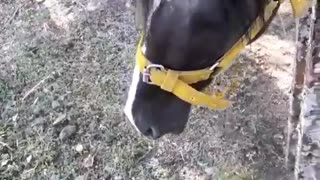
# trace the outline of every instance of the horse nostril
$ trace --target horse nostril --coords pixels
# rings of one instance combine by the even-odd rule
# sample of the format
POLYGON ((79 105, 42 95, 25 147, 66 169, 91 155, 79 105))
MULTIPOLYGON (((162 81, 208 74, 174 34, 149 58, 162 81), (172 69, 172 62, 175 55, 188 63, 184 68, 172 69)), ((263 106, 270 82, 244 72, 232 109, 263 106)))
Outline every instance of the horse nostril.
POLYGON ((151 128, 149 128, 149 130, 148 128, 144 134, 147 136, 152 136, 153 133, 151 128))
POLYGON ((161 135, 158 129, 154 127, 151 127, 147 130, 146 130, 144 134, 147 136, 148 136, 154 139, 158 139, 161 135))

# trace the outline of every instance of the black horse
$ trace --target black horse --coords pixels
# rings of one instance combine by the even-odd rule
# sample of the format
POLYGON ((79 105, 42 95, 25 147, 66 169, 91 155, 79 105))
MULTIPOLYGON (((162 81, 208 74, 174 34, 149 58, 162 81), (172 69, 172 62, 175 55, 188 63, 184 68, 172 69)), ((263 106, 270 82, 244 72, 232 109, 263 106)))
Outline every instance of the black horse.
MULTIPOLYGON (((276 0, 141 0, 144 2, 142 11, 146 17, 142 22, 146 25, 143 26, 144 36, 142 44, 142 52, 149 61, 155 64, 160 64, 169 69, 182 71, 197 70, 212 66, 222 56, 244 35, 248 32, 250 27, 255 21, 257 17, 264 17, 264 11, 267 4, 271 1, 278 1, 276 0)), ((124 111, 130 121, 138 131, 145 135, 156 139, 167 133, 179 134, 183 131, 189 116, 191 105, 171 93, 164 91, 157 86, 151 85, 143 82, 141 72, 136 64, 132 79, 132 83, 129 90, 128 97, 124 111)), ((213 79, 208 79, 191 85, 197 90, 201 90, 210 84, 213 79)), ((270 22, 266 22, 265 27, 260 31, 259 35, 264 32, 270 22)), ((251 43, 260 36, 250 40, 251 43)))

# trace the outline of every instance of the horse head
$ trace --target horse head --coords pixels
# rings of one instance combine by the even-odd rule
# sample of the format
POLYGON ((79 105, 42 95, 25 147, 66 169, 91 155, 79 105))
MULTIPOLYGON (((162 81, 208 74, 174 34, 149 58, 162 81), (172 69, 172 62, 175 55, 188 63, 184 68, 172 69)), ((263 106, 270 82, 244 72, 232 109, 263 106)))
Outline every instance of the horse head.
MULTIPOLYGON (((137 7, 141 26, 143 33, 139 44, 137 53, 144 57, 155 68, 166 68, 175 71, 195 71, 214 66, 221 57, 246 33, 256 18, 263 15, 264 8, 269 0, 160 0, 137 0, 137 7)), ((191 103, 184 100, 172 93, 151 83, 146 82, 145 76, 141 71, 141 67, 136 63, 133 74, 124 111, 126 115, 138 132, 155 139, 169 133, 178 134, 183 131, 187 123, 191 109, 191 103)), ((209 85, 213 77, 209 77, 189 85, 196 90, 200 91, 209 85)))

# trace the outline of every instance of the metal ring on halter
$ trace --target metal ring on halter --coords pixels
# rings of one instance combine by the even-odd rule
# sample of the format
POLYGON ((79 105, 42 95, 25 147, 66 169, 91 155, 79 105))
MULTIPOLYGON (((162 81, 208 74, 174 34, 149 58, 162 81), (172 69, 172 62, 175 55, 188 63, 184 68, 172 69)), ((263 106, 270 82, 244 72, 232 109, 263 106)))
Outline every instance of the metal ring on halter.
POLYGON ((154 84, 151 81, 150 77, 151 75, 151 70, 153 69, 157 69, 161 71, 164 71, 165 70, 164 66, 156 64, 152 64, 148 65, 148 66, 144 68, 142 75, 142 78, 143 82, 147 83, 148 84, 154 84))

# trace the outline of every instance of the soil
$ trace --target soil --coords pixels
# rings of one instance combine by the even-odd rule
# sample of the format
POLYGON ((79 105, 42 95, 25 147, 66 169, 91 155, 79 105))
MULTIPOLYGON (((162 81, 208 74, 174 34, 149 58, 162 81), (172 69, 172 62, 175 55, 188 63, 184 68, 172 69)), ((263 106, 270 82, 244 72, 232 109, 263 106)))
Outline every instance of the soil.
POLYGON ((27 0, 0 0, 0 170, 0 179, 48 179, 53 180, 76 179, 111 179, 116 180, 127 179, 148 180, 155 179, 216 180, 257 180, 290 179, 288 172, 284 167, 285 130, 287 125, 289 94, 292 77, 292 65, 295 49, 294 45, 295 25, 290 6, 286 2, 281 8, 268 30, 258 41, 247 47, 229 70, 216 80, 225 84, 231 84, 236 81, 239 86, 232 93, 230 97, 235 103, 233 107, 224 111, 214 111, 198 107, 194 108, 186 130, 179 136, 167 135, 156 142, 139 136, 123 114, 123 108, 133 69, 135 48, 139 35, 135 29, 133 12, 126 8, 126 0, 80 0, 76 1, 66 0, 27 0))

